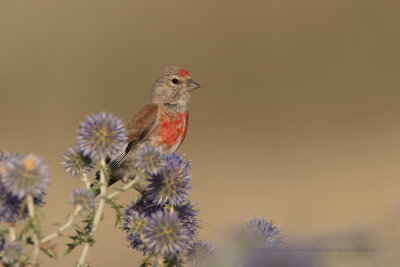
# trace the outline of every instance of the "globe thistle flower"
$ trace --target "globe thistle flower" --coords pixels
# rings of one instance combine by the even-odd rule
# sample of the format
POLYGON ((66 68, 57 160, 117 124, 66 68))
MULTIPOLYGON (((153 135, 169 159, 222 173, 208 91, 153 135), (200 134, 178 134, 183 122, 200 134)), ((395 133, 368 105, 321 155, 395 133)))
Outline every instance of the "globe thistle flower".
POLYGON ((76 207, 78 206, 82 207, 82 210, 89 211, 93 210, 95 207, 95 197, 92 191, 89 190, 83 187, 81 187, 74 189, 74 190, 70 195, 70 201, 72 205, 76 207))
MULTIPOLYGON (((12 163, 9 163, 10 160, 17 161, 22 160, 27 156, 21 153, 10 153, 4 150, 0 152, 0 221, 7 223, 15 223, 16 221, 25 219, 28 215, 28 210, 25 202, 25 198, 21 198, 12 194, 6 190, 5 186, 3 185, 5 178, 7 167, 8 166, 9 168, 12 163)), ((43 194, 34 197, 34 204, 37 205, 43 204, 42 197, 43 199, 43 194)))
MULTIPOLYGON (((14 223, 17 221, 22 220, 28 217, 28 209, 24 199, 21 199, 7 192, 6 191, 3 186, 0 186, 0 221, 7 223, 14 223)), ((34 205, 40 205, 44 204, 43 199, 42 201, 43 195, 38 197, 34 197, 34 205)))
POLYGON ((19 242, 9 241, 5 241, 3 248, 1 252, 2 255, 7 263, 12 263, 18 260, 21 255, 22 248, 19 242))
POLYGON ((73 146, 69 146, 67 150, 62 157, 63 160, 62 163, 66 169, 67 174, 71 176, 76 176, 78 177, 84 174, 88 174, 94 167, 94 165, 89 157, 83 155, 81 151, 79 150, 77 145, 73 146))
POLYGON ((214 254, 214 247, 208 242, 203 240, 199 240, 189 245, 189 246, 186 253, 187 260, 191 263, 192 266, 199 266, 203 264, 209 260, 214 254))
POLYGON ((191 189, 191 185, 189 183, 191 177, 188 173, 189 166, 189 162, 184 161, 183 158, 176 154, 169 154, 166 158, 166 166, 162 172, 156 175, 151 176, 148 180, 150 183, 148 186, 149 190, 149 194, 153 197, 155 201, 161 205, 163 205, 167 202, 172 205, 177 205, 186 200, 189 194, 189 190, 191 189))
MULTIPOLYGON (((146 254, 149 250, 142 240, 141 232, 137 231, 132 231, 133 227, 131 226, 139 224, 136 220, 147 220, 151 218, 151 216, 158 212, 163 212, 163 206, 153 202, 151 197, 147 195, 138 197, 137 202, 132 202, 126 207, 122 221, 121 229, 126 232, 128 241, 131 247, 140 251, 146 254)), ((196 236, 197 230, 199 226, 197 218, 198 210, 193 207, 189 201, 183 205, 178 205, 174 207, 177 216, 179 220, 183 226, 186 230, 188 241, 192 240, 196 236)))
POLYGON ((142 147, 141 146, 140 150, 136 153, 135 162, 137 169, 145 172, 150 175, 156 175, 160 173, 163 169, 165 167, 166 163, 165 155, 158 149, 153 146, 149 145, 146 145, 142 147))
POLYGON ((153 201, 151 197, 147 195, 143 196, 139 196, 136 202, 131 202, 131 204, 127 206, 127 210, 129 209, 135 211, 136 211, 140 214, 146 217, 150 217, 151 215, 152 214, 158 211, 162 211, 163 210, 162 206, 156 203, 153 203, 153 201))
POLYGON ((7 223, 13 223, 19 220, 25 219, 28 215, 28 210, 26 206, 22 208, 23 201, 17 197, 12 195, 6 191, 4 187, 0 184, 0 221, 7 223))
POLYGON ((41 158, 33 154, 29 154, 25 156, 14 156, 7 160, 4 169, 4 175, 2 183, 7 192, 21 199, 29 195, 39 198, 44 194, 46 189, 50 183, 48 168, 44 164, 41 158))
POLYGON ((1 150, 0 153, 0 180, 2 180, 3 175, 4 177, 5 171, 5 165, 7 164, 5 164, 8 159, 10 155, 10 153, 9 152, 5 150, 1 150))
POLYGON ((126 238, 130 246, 135 249, 143 252, 145 256, 149 250, 143 242, 141 238, 142 230, 141 225, 144 227, 146 220, 151 217, 151 215, 158 211, 162 211, 163 210, 161 206, 153 203, 151 199, 147 196, 140 196, 136 202, 132 202, 125 208, 121 228, 127 234, 126 238))
POLYGON ((199 228, 199 222, 197 218, 197 216, 199 212, 199 210, 193 207, 189 201, 185 203, 184 204, 175 206, 174 208, 177 214, 179 219, 182 223, 185 228, 187 229, 188 233, 187 233, 189 241, 191 241, 195 237, 197 233, 197 229, 199 228))
POLYGON ((146 223, 146 219, 142 214, 141 216, 138 212, 131 210, 133 209, 126 209, 124 213, 122 226, 121 227, 122 230, 127 232, 127 239, 131 247, 138 250, 143 250, 144 253, 148 252, 147 251, 140 237, 142 233, 143 227, 144 227, 146 223))
POLYGON ((6 160, 11 156, 10 152, 7 151, 3 149, 0 151, 0 162, 6 160))
POLYGON ((188 241, 187 231, 178 218, 175 213, 171 213, 158 211, 149 218, 143 230, 143 240, 147 247, 155 253, 160 253, 165 255, 169 255, 178 253, 185 249, 187 245, 188 241))
POLYGON ((5 176, 6 167, 6 163, 12 158, 21 158, 25 156, 24 154, 20 153, 11 153, 3 149, 3 150, 0 151, 0 179, 5 176))
POLYGON ((93 161, 112 156, 122 149, 126 142, 127 138, 125 127, 119 119, 110 114, 106 114, 104 111, 87 117, 85 121, 80 124, 78 131, 78 142, 77 144, 80 151, 82 151, 83 155, 90 157, 93 161))
POLYGON ((258 218, 256 217, 249 221, 244 230, 245 230, 246 236, 250 238, 253 242, 262 245, 269 245, 273 246, 277 245, 282 242, 282 236, 280 236, 280 232, 275 225, 267 221, 263 218, 258 218))

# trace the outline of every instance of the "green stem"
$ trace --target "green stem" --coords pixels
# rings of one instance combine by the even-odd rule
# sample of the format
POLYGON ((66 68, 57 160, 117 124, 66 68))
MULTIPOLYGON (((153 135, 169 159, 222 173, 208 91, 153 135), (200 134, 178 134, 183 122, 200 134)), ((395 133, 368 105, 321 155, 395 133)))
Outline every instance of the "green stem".
POLYGON ((85 184, 86 189, 90 190, 90 188, 91 184, 87 174, 85 173, 84 172, 81 179, 85 184))
POLYGON ((40 243, 45 243, 59 236, 61 236, 62 232, 72 225, 74 220, 80 212, 82 210, 82 206, 77 206, 76 208, 71 215, 69 219, 66 223, 51 234, 40 240, 40 243))
POLYGON ((15 227, 11 225, 9 227, 9 237, 10 241, 14 241, 16 240, 16 236, 15 227))
MULTIPOLYGON (((34 244, 33 257, 32 256, 33 263, 35 266, 38 257, 39 251, 39 240, 36 231, 36 229, 33 229, 32 239, 34 244)), ((36 219, 35 217, 34 202, 33 197, 32 195, 28 195, 26 199, 27 199, 27 201, 28 213, 31 220, 33 223, 36 219)))
MULTIPOLYGON (((104 169, 106 166, 105 160, 103 157, 101 160, 100 182, 100 193, 101 197, 99 201, 99 205, 95 211, 95 216, 93 221, 93 225, 90 234, 93 237, 94 234, 97 229, 101 219, 105 204, 106 190, 107 186, 106 179, 104 171, 104 169)), ((87 256, 89 249, 90 244, 89 243, 85 243, 82 253, 77 264, 78 267, 83 266, 84 266, 86 256, 87 256)))

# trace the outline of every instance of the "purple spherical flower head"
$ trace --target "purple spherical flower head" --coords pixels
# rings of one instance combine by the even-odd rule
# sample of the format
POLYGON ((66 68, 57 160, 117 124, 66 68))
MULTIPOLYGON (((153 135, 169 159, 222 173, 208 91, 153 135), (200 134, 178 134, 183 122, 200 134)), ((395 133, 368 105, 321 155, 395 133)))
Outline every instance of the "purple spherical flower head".
POLYGON ((149 145, 146 145, 142 147, 136 152, 135 159, 135 164, 137 169, 145 172, 150 175, 156 175, 160 173, 166 165, 166 158, 164 153, 163 153, 158 149, 153 146, 149 145))
POLYGON ((1 252, 1 253, 4 258, 6 263, 12 263, 16 261, 21 255, 22 248, 19 242, 11 241, 6 241, 1 252))
POLYGON ((0 153, 0 182, 2 181, 2 177, 5 175, 6 163, 8 160, 10 156, 10 154, 9 152, 5 150, 1 150, 0 153))
MULTIPOLYGON (((19 153, 10 153, 4 150, 0 154, 0 221, 7 223, 15 223, 16 221, 25 219, 28 215, 28 210, 25 202, 25 198, 20 199, 19 197, 12 194, 8 192, 3 184, 3 180, 2 176, 6 175, 7 163, 10 159, 18 160, 22 160, 26 155, 19 153)), ((34 204, 37 205, 43 204, 42 197, 43 199, 43 195, 34 197, 34 204)))
POLYGON ((11 156, 10 152, 7 151, 3 149, 0 151, 0 162, 6 160, 11 156))
POLYGON ((124 231, 126 231, 127 237, 126 237, 131 247, 146 254, 149 250, 144 244, 141 238, 142 230, 140 228, 140 233, 132 230, 134 229, 132 226, 140 223, 136 220, 146 221, 153 214, 158 211, 162 211, 163 210, 161 206, 153 203, 151 199, 145 196, 140 196, 136 202, 131 202, 126 208, 124 212, 123 221, 121 228, 124 231))
POLYGON ((24 219, 27 215, 27 209, 22 209, 21 205, 22 201, 17 197, 14 196, 7 192, 2 184, 0 184, 0 221, 7 223, 11 223, 15 222, 20 219, 24 219))
POLYGON ((214 248, 209 242, 202 240, 198 240, 189 245, 189 246, 186 253, 187 260, 193 265, 191 266, 199 266, 203 264, 208 260, 214 255, 214 248))
POLYGON ((143 227, 145 226, 146 222, 146 218, 142 215, 141 215, 137 212, 129 208, 128 207, 125 211, 122 224, 121 229, 127 233, 127 239, 130 244, 131 247, 134 248, 138 250, 143 250, 144 253, 148 252, 147 251, 146 247, 144 246, 142 241, 140 237, 142 233, 143 227))
POLYGON ((6 166, 8 161, 13 158, 21 158, 25 157, 25 155, 21 153, 11 153, 3 149, 3 150, 0 151, 0 180, 5 176, 6 170, 6 166))
POLYGON ((23 201, 17 197, 14 196, 6 192, 4 188, 1 185, 0 192, 0 221, 7 223, 13 223, 19 220, 23 219, 27 217, 28 213, 27 207, 22 207, 21 205, 23 201))
POLYGON ((256 217, 249 221, 245 228, 245 232, 246 232, 248 236, 258 243, 262 243, 266 245, 273 245, 271 246, 277 245, 282 242, 282 236, 280 236, 280 232, 275 225, 270 222, 267 221, 263 218, 258 218, 256 217))
POLYGON ((120 120, 111 114, 106 114, 104 111, 87 117, 85 121, 80 124, 78 131, 78 146, 80 151, 82 151, 83 155, 90 157, 93 161, 112 156, 121 150, 125 144, 127 139, 127 134, 124 126, 120 120))
POLYGON ((183 204, 175 206, 174 208, 177 214, 179 219, 182 223, 184 227, 188 230, 188 236, 190 242, 197 234, 197 230, 199 227, 199 222, 197 218, 199 211, 197 208, 193 207, 191 203, 188 201, 183 204))
POLYGON ((40 198, 44 194, 46 189, 50 183, 48 168, 44 164, 41 158, 37 156, 32 154, 27 154, 29 155, 18 157, 19 156, 12 157, 6 162, 5 167, 4 174, 3 185, 7 192, 21 199, 29 195, 40 198))
POLYGON ((154 213, 158 211, 162 211, 163 210, 162 206, 158 204, 153 202, 153 200, 150 196, 146 195, 144 196, 139 196, 136 202, 132 202, 128 207, 127 205, 127 210, 129 209, 135 211, 136 211, 140 214, 146 216, 144 217, 149 217, 154 213))
POLYGON ((83 187, 78 187, 80 188, 75 188, 71 194, 70 195, 70 201, 72 205, 76 207, 81 206, 82 210, 89 211, 93 210, 95 207, 95 197, 92 191, 89 190, 83 187))
MULTIPOLYGON (((153 215, 158 212, 163 212, 163 206, 153 202, 152 198, 146 195, 147 196, 140 196, 136 202, 131 202, 126 208, 124 212, 123 220, 123 224, 121 227, 122 230, 126 231, 127 235, 127 239, 129 242, 131 247, 142 251, 146 254, 149 250, 143 243, 140 233, 132 232, 130 226, 137 217, 138 216, 143 219, 149 219, 153 215)), ((189 201, 184 204, 175 206, 174 208, 179 220, 187 231, 187 236, 189 241, 193 239, 196 235, 199 224, 197 219, 198 209, 195 209, 190 203, 189 201)))
POLYGON ((62 157, 63 160, 62 163, 66 169, 67 174, 71 176, 76 176, 78 177, 84 174, 88 174, 94 167, 94 165, 89 157, 82 154, 77 145, 73 146, 69 146, 67 150, 62 157))
MULTIPOLYGON (((9 193, 5 190, 4 186, 0 184, 0 221, 7 223, 13 223, 19 220, 25 219, 28 215, 28 210, 24 199, 20 199, 20 198, 9 193)), ((37 205, 43 204, 42 200, 43 196, 34 197, 34 204, 37 205)))
POLYGON ((187 229, 183 226, 181 222, 178 218, 175 213, 171 213, 158 211, 149 218, 143 230, 143 240, 147 247, 155 253, 160 253, 166 255, 172 255, 180 252, 186 248, 188 242, 187 229))
POLYGON ((188 173, 189 166, 189 162, 184 161, 182 157, 174 153, 167 155, 166 160, 166 166, 158 175, 153 175, 147 180, 151 183, 148 186, 149 190, 149 194, 154 198, 154 201, 162 205, 168 202, 169 204, 173 205, 177 205, 181 203, 187 199, 191 185, 189 184, 191 177, 188 173))

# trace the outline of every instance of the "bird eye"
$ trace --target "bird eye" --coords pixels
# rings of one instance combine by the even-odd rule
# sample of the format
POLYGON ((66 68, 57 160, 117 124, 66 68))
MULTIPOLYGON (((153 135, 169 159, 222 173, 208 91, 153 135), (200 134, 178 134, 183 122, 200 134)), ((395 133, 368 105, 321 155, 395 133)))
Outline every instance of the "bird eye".
POLYGON ((173 80, 172 78, 172 83, 174 84, 178 84, 179 83, 178 79, 174 78, 173 80))

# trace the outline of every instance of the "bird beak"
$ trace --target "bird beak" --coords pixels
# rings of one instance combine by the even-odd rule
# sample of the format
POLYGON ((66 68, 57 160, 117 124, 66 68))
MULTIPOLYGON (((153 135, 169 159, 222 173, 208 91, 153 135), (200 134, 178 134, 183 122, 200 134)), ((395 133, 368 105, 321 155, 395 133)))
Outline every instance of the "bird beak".
POLYGON ((187 82, 187 91, 189 91, 189 92, 199 88, 202 87, 197 83, 195 82, 191 79, 190 78, 187 82))

